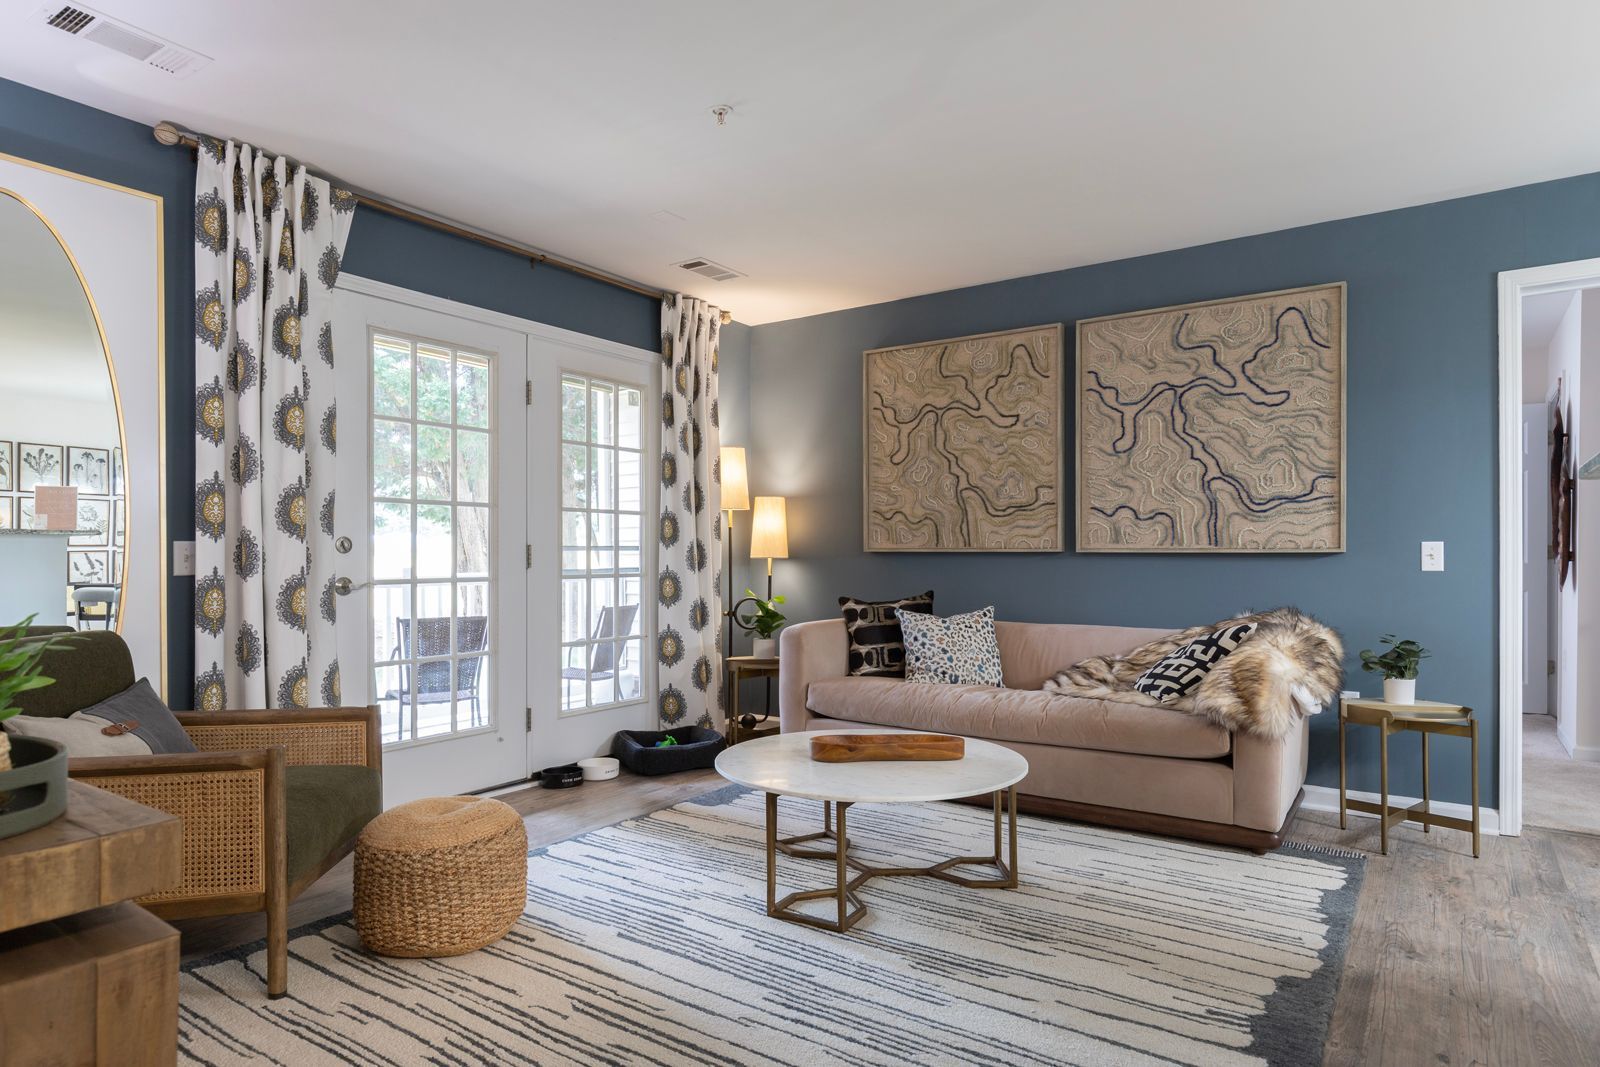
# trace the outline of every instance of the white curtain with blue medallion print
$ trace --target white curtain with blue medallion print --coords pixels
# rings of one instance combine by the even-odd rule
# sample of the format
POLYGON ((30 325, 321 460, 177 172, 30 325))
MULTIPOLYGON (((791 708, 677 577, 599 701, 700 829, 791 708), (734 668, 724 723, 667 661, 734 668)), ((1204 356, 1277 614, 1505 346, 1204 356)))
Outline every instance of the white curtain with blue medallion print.
POLYGON ((662 321, 661 478, 655 655, 657 660, 658 716, 664 726, 720 724, 723 706, 721 569, 724 558, 721 539, 718 388, 718 350, 720 310, 703 301, 679 294, 663 299, 662 321))
POLYGON ((198 154, 195 209, 196 449, 196 709, 337 706, 340 694, 335 625, 333 527, 336 435, 331 318, 334 289, 356 199, 300 167, 241 145, 203 137, 198 154))

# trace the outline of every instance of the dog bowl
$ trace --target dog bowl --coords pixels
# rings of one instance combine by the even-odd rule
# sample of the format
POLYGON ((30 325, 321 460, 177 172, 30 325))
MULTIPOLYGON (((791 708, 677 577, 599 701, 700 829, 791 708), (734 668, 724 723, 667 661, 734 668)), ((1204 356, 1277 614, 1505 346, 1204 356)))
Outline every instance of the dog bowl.
POLYGON ((593 757, 577 761, 577 766, 581 769, 583 777, 586 781, 599 781, 613 779, 619 775, 620 763, 618 759, 611 757, 593 757))
POLYGON ((584 779, 584 773, 577 763, 546 768, 538 772, 536 776, 544 788, 568 788, 581 785, 584 779))

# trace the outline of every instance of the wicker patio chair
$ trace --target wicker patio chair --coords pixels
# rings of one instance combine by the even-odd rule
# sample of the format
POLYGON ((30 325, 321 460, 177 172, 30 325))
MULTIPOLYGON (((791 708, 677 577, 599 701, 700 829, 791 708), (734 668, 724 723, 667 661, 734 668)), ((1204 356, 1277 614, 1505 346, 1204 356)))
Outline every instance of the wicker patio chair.
MULTIPOLYGON (((285 710, 239 710, 210 713, 180 712, 177 716, 199 753, 70 759, 69 774, 101 788, 179 817, 183 825, 182 876, 176 887, 137 901, 159 917, 184 918, 265 912, 267 923, 267 991, 274 999, 287 992, 287 905, 352 850, 360 830, 381 811, 381 745, 377 707, 285 710)), ((66 716, 129 688, 137 680, 128 648, 116 632, 87 631, 43 656, 43 673, 56 684, 19 695, 24 714, 66 716)))

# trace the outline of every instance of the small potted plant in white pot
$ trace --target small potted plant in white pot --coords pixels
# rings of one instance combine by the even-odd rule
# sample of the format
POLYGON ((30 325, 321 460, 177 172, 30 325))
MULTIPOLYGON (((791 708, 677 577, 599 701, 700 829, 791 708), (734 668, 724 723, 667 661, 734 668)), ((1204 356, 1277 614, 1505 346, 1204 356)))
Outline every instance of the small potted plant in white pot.
POLYGON ((775 658, 777 654, 775 634, 786 623, 786 617, 776 609, 785 602, 785 596, 779 595, 763 601, 747 588, 745 598, 755 605, 755 613, 739 616, 739 623, 744 629, 755 632, 756 636, 753 640, 752 655, 757 658, 775 658))
POLYGON ((1384 699, 1386 703, 1407 705, 1415 703, 1415 684, 1421 660, 1432 654, 1417 642, 1409 639, 1399 640, 1392 633, 1380 637, 1381 644, 1389 646, 1381 655, 1369 649, 1360 651, 1363 671, 1382 674, 1384 681, 1384 699))

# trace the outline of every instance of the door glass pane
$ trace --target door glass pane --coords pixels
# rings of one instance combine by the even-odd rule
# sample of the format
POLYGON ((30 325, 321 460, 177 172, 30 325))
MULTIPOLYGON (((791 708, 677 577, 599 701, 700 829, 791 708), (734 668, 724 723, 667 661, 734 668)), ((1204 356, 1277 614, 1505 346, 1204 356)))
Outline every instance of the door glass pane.
POLYGON ((449 424, 452 420, 452 390, 451 353, 438 347, 418 344, 417 349, 417 390, 416 399, 417 417, 422 420, 449 424))
POLYGON ((643 389, 569 372, 562 375, 562 421, 559 460, 563 510, 561 518, 563 592, 561 603, 561 708, 568 713, 641 698, 650 661, 641 657, 640 635, 649 627, 641 594, 644 559, 645 456, 640 446, 646 439, 643 389))
POLYGON ((564 445, 562 451, 562 465, 563 507, 583 507, 589 504, 587 450, 583 445, 564 445))
POLYGON ((412 373, 410 343, 402 339, 375 337, 373 344, 373 415, 409 418, 411 411, 412 373))
POLYGON ((494 438, 492 431, 493 361, 481 353, 461 353, 440 342, 420 342, 389 333, 372 336, 371 355, 374 386, 372 508, 373 574, 371 593, 374 680, 386 743, 406 742, 495 724, 488 686, 494 653, 489 581, 492 541, 494 438))
POLYGON ((412 505, 396 503, 375 503, 374 507, 373 538, 373 579, 378 580, 409 578, 413 576, 412 535, 412 505))
POLYGON ((452 575, 453 555, 453 526, 451 508, 446 505, 422 505, 417 508, 416 573, 419 578, 448 578, 452 575))
POLYGON ((469 501, 488 501, 490 492, 491 467, 489 459, 490 439, 488 434, 460 430, 457 435, 457 473, 458 499, 469 501))
POLYGON ((450 428, 425 425, 416 425, 417 497, 421 499, 445 501, 452 499, 452 471, 453 463, 450 428))
POLYGON ((562 387, 562 440, 582 442, 587 440, 587 391, 584 379, 565 375, 562 387))
POLYGON ((412 427, 410 423, 376 419, 373 428, 373 495, 381 497, 409 498, 411 494, 412 427))
POLYGON ((458 353, 456 365, 456 420, 459 425, 487 429, 489 425, 489 368, 487 358, 473 354, 458 353))

